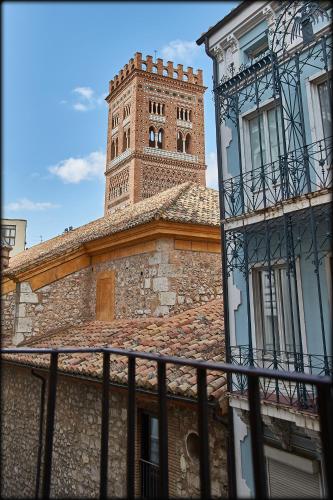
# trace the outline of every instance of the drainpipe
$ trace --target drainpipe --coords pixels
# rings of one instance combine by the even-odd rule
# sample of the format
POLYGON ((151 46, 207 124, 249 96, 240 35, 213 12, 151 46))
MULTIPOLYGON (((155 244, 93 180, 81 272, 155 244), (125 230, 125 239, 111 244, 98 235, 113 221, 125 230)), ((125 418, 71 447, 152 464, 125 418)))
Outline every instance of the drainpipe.
POLYGON ((35 498, 38 499, 39 495, 39 490, 41 470, 42 445, 43 433, 43 427, 45 399, 45 393, 46 381, 44 377, 34 372, 34 370, 31 370, 31 374, 42 381, 41 386, 40 404, 39 427, 39 440, 38 444, 37 463, 36 477, 35 494, 35 498))
MULTIPOLYGON (((230 354, 229 303, 228 298, 227 262, 226 254, 225 250, 226 246, 226 238, 223 224, 220 225, 221 235, 222 278, 223 291, 224 325, 226 352, 226 362, 231 363, 230 354)), ((228 416, 228 443, 227 458, 228 470, 229 498, 236 498, 236 493, 235 457, 234 438, 233 409, 229 407, 228 416)), ((218 181, 219 191, 220 220, 223 219, 224 210, 223 209, 224 203, 222 191, 223 180, 221 136, 219 112, 215 102, 216 145, 217 149, 218 181)), ((204 42, 206 54, 213 60, 213 92, 218 84, 218 62, 211 51, 210 53, 208 37, 205 37, 204 42)), ((227 386, 228 392, 231 392, 232 386, 232 373, 227 373, 227 386)))

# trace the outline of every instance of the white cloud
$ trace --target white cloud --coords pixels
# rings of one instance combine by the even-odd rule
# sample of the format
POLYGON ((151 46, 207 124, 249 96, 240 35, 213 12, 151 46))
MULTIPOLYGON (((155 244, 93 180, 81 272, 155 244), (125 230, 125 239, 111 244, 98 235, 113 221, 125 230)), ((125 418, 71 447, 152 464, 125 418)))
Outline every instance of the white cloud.
POLYGON ((161 49, 162 57, 164 60, 168 60, 172 61, 177 64, 181 63, 185 65, 190 65, 200 52, 200 47, 193 41, 185 41, 177 39, 172 41, 161 49))
POLYGON ((217 160, 217 156, 216 152, 209 152, 206 158, 207 169, 206 172, 206 178, 207 186, 213 188, 218 189, 218 175, 217 160))
POLYGON ((73 104, 73 109, 75 109, 77 111, 89 111, 87 110, 92 109, 91 106, 92 105, 87 105, 79 102, 73 104))
POLYGON ((103 178, 103 174, 104 174, 106 157, 104 153, 96 151, 91 153, 85 157, 77 158, 69 158, 62 161, 48 169, 52 174, 56 175, 65 183, 78 183, 84 180, 90 180, 94 178, 103 178))
POLYGON ((94 90, 90 87, 75 87, 72 92, 76 94, 78 100, 72 105, 73 109, 77 111, 82 112, 92 110, 104 103, 104 100, 107 95, 106 92, 100 95, 96 95, 94 90))
POLYGON ((72 91, 78 94, 82 97, 88 100, 90 100, 92 99, 94 94, 94 90, 92 88, 88 87, 77 87, 72 91))
POLYGON ((22 198, 18 200, 19 201, 9 203, 5 208, 8 210, 13 211, 25 210, 28 211, 39 211, 53 208, 57 208, 61 205, 54 204, 49 202, 35 202, 30 200, 26 198, 22 198))

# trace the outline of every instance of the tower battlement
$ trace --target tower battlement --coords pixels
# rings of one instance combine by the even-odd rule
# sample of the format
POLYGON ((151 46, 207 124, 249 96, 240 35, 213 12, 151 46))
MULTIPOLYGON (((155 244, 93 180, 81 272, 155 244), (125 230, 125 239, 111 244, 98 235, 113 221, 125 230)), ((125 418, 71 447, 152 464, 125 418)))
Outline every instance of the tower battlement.
POLYGON ((159 58, 154 63, 152 55, 147 55, 145 60, 142 58, 142 54, 140 52, 136 52, 134 56, 119 72, 109 83, 109 91, 110 93, 116 89, 122 82, 136 70, 140 70, 149 73, 153 73, 165 77, 186 82, 187 83, 203 86, 203 79, 202 70, 198 69, 196 74, 190 66, 185 70, 182 64, 178 64, 175 68, 173 61, 167 61, 165 66, 163 59, 159 58))

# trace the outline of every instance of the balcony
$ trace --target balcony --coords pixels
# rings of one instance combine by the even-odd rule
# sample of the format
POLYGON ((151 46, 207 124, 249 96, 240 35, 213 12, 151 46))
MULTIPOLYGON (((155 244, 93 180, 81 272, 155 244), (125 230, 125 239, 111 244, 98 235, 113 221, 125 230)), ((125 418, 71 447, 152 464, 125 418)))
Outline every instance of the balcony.
POLYGON ((267 209, 281 204, 288 201, 295 201, 305 195, 324 192, 332 187, 332 137, 313 143, 304 148, 297 149, 284 156, 280 156, 278 160, 225 180, 222 186, 224 201, 224 219, 233 218, 267 209))
MULTIPOLYGON (((44 348, 15 348, 1 349, 3 363, 10 362, 14 363, 18 356, 27 355, 31 363, 33 359, 37 367, 42 361, 48 368, 45 432, 41 434, 40 455, 43 449, 44 460, 39 459, 37 466, 37 475, 39 479, 42 462, 42 498, 49 498, 52 480, 54 445, 54 435, 59 423, 56 418, 56 398, 62 395, 57 394, 58 365, 59 358, 71 354, 86 359, 90 356, 102 356, 101 393, 100 413, 99 486, 100 498, 107 498, 109 456, 116 452, 108 444, 111 400, 110 391, 110 370, 115 358, 121 357, 127 365, 126 383, 127 387, 127 441, 124 445, 126 474, 127 498, 134 498, 136 478, 135 473, 135 438, 137 432, 135 422, 136 379, 139 370, 136 371, 137 360, 146 360, 156 366, 157 391, 154 391, 158 408, 158 446, 159 466, 141 460, 141 476, 143 487, 141 497, 169 498, 168 412, 167 366, 173 365, 182 370, 193 369, 197 388, 195 402, 197 408, 200 493, 203 499, 211 498, 211 467, 209 445, 208 407, 209 403, 207 395, 208 373, 212 371, 236 377, 242 381, 241 388, 249 404, 249 419, 252 447, 251 446, 254 480, 255 498, 267 498, 266 484, 266 474, 260 400, 260 391, 263 379, 284 384, 288 387, 292 385, 313 387, 312 399, 317 401, 318 405, 323 453, 323 462, 326 469, 329 496, 333 495, 331 476, 329 469, 330 458, 333 447, 331 421, 331 379, 323 374, 323 369, 313 368, 321 363, 310 357, 312 368, 309 373, 289 373, 271 369, 275 364, 267 366, 259 360, 254 364, 249 362, 248 351, 238 347, 234 355, 234 364, 158 355, 154 353, 106 347, 84 348, 68 348, 56 349, 44 348)), ((234 482, 235 458, 229 449, 229 496, 234 497, 235 486, 234 482)), ((36 487, 36 498, 39 497, 37 480, 36 487)), ((60 433, 66 433, 66 429, 62 429, 60 433)), ((16 474, 19 478, 19 469, 16 474)), ((78 475, 80 480, 81 470, 78 475)))
MULTIPOLYGON (((300 373, 308 374, 318 376, 332 376, 333 372, 333 357, 329 356, 309 354, 302 354, 298 352, 285 351, 251 348, 248 345, 230 346, 230 359, 233 364, 237 366, 250 367, 272 370, 279 370, 293 374, 300 373)), ((314 413, 318 413, 318 404, 316 390, 314 386, 310 384, 296 382, 291 380, 280 380, 267 377, 259 381, 261 399, 269 402, 281 404, 289 406, 301 411, 305 411, 314 413)), ((246 377, 240 374, 236 374, 233 378, 232 393, 242 396, 247 396, 248 386, 246 377)))

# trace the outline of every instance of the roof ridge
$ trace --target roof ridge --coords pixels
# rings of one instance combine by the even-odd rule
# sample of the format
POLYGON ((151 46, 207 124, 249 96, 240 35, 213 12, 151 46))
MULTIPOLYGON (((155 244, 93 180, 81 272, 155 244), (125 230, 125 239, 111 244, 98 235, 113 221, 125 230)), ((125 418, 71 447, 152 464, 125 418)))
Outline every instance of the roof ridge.
POLYGON ((179 185, 179 190, 172 199, 168 200, 168 198, 166 201, 161 207, 157 209, 155 216, 156 220, 157 219, 161 218, 164 212, 176 203, 183 194, 190 188, 193 183, 191 181, 187 181, 184 183, 179 185))

